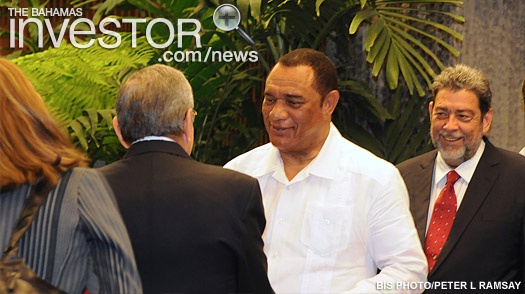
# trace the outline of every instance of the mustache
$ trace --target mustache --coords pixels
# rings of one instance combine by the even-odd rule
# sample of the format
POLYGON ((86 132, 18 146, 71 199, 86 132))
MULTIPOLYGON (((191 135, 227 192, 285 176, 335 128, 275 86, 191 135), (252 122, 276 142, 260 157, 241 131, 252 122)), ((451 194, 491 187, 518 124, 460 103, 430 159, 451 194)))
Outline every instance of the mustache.
POLYGON ((465 137, 465 135, 461 133, 457 132, 449 132, 442 130, 441 129, 438 133, 439 136, 443 137, 448 140, 457 140, 465 137))

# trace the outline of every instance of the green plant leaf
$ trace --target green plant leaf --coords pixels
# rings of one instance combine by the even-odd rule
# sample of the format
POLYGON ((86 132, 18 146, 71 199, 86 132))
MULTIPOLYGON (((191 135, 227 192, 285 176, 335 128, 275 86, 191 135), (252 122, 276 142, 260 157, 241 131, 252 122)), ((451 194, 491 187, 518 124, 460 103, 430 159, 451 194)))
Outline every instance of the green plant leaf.
POLYGON ((423 66, 425 66, 426 61, 423 59, 421 57, 416 51, 412 52, 413 48, 411 47, 406 47, 402 44, 407 43, 403 40, 399 41, 395 35, 394 38, 393 42, 398 45, 399 50, 409 61, 418 71, 423 78, 424 78, 429 88, 431 86, 431 82, 427 72, 429 71, 432 74, 434 74, 433 70, 429 67, 427 67, 427 70, 423 69, 421 65, 410 55, 414 55, 419 62, 423 63, 423 66), (417 59, 420 58, 422 59, 417 59))
POLYGON ((237 0, 236 2, 236 6, 238 9, 241 15, 242 24, 245 26, 249 25, 248 24, 249 14, 248 16, 250 4, 250 0, 237 0))
POLYGON ((421 42, 409 34, 402 30, 394 26, 390 27, 390 28, 402 37, 410 41, 420 48, 422 50, 433 59, 441 70, 445 68, 444 66, 438 57, 426 46, 421 42))
MULTIPOLYGON (((418 67, 419 72, 424 76, 427 81, 428 86, 432 85, 431 84, 428 78, 427 72, 432 78, 436 75, 434 71, 424 58, 412 47, 403 39, 401 38, 397 35, 393 35, 393 37, 394 41, 398 44, 400 49, 405 51, 408 52, 404 55, 409 55, 409 53, 416 58, 418 62, 422 65, 423 69, 418 67)), ((414 62, 412 63, 415 65, 418 63, 414 62)))
MULTIPOLYGON (((405 23, 389 17, 385 17, 385 19, 389 22, 394 23, 400 26, 410 30, 414 31, 431 39, 435 41, 447 49, 455 56, 459 56, 459 51, 441 39, 433 35, 416 28, 413 26, 406 24, 405 23)), ((388 26, 391 28, 394 26, 388 26)))
POLYGON ((325 0, 316 0, 315 5, 316 12, 317 16, 320 16, 320 7, 325 0))
POLYGON ((414 83, 411 72, 410 71, 411 69, 403 55, 399 54, 398 56, 397 54, 398 59, 398 63, 402 73, 408 89, 411 95, 413 94, 414 88, 414 83))
POLYGON ((377 13, 373 10, 362 10, 357 13, 354 17, 349 28, 349 32, 350 34, 354 34, 357 30, 361 23, 365 20, 373 16, 377 15, 377 13))
POLYGON ((367 55, 366 61, 370 63, 372 63, 375 59, 380 51, 380 50, 384 45, 387 39, 388 32, 384 29, 380 32, 380 33, 375 42, 374 42, 367 55))
POLYGON ((395 10, 408 11, 415 11, 420 13, 435 14, 440 14, 448 16, 456 20, 457 21, 464 23, 465 21, 464 17, 453 14, 448 12, 435 10, 431 10, 419 8, 404 7, 388 6, 381 6, 376 8, 378 11, 385 10, 390 10, 397 11, 395 10))
POLYGON ((69 128, 71 128, 74 136, 73 141, 78 141, 84 150, 88 150, 88 144, 86 139, 85 138, 84 132, 82 127, 80 123, 74 120, 73 120, 69 122, 68 127, 69 128))
POLYGON ((459 33, 441 24, 423 19, 406 15, 406 14, 395 13, 393 12, 382 11, 379 15, 384 15, 398 18, 411 20, 432 26, 445 32, 453 36, 459 40, 463 40, 463 36, 459 33))
POLYGON ((250 0, 250 6, 251 16, 257 21, 259 21, 261 16, 261 0, 250 0))
POLYGON ((370 51, 370 49, 374 44, 380 33, 382 33, 385 29, 385 22, 381 19, 376 20, 378 21, 373 22, 368 31, 367 34, 365 41, 365 49, 366 51, 370 51))
POLYGON ((378 76, 380 70, 383 64, 389 50, 391 43, 391 38, 387 38, 380 50, 374 62, 372 71, 372 75, 374 76, 378 76))
POLYGON ((388 53, 387 61, 386 66, 386 78, 390 89, 394 89, 397 88, 399 75, 398 56, 396 55, 400 54, 397 49, 396 47, 397 47, 395 43, 392 43, 391 47, 388 53))

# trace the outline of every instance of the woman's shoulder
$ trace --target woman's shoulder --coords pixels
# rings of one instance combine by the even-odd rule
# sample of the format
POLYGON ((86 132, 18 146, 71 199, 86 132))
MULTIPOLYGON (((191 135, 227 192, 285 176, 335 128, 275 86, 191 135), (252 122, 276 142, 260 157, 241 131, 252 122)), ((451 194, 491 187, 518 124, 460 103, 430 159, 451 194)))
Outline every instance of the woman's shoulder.
POLYGON ((91 182, 96 182, 100 181, 105 182, 105 178, 104 177, 100 172, 95 169, 86 167, 76 167, 69 170, 63 175, 62 179, 67 178, 69 182, 70 181, 91 182))
POLYGON ((62 177, 59 184, 67 186, 69 189, 73 189, 83 193, 88 192, 89 194, 96 193, 110 193, 111 190, 104 176, 98 171, 96 169, 83 167, 76 167, 67 171, 62 177))

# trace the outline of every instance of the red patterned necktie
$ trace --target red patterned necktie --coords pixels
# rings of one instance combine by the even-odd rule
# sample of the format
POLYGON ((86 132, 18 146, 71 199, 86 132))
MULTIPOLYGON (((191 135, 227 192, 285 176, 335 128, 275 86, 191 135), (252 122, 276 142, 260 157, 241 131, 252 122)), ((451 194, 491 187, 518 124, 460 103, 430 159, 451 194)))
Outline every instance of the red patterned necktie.
POLYGON ((457 201, 454 189, 454 185, 460 177, 454 170, 447 173, 447 181, 445 186, 437 198, 427 232, 425 247, 425 253, 428 261, 429 273, 431 272, 442 249, 447 239, 456 215, 457 205, 457 201))

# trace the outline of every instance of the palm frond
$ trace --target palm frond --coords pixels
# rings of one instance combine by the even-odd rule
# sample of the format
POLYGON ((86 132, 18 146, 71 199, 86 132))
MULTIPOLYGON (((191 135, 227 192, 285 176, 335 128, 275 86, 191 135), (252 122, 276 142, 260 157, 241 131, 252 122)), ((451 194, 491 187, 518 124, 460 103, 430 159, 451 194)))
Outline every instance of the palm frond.
POLYGON ((427 38, 441 45, 455 56, 459 56, 459 51, 442 39, 428 32, 435 28, 459 40, 463 38, 461 34, 446 26, 419 16, 420 13, 426 16, 435 14, 449 17, 459 22, 465 22, 464 18, 447 12, 425 8, 425 5, 434 4, 463 4, 459 1, 433 0, 421 1, 402 0, 404 1, 367 1, 366 5, 353 18, 349 30, 350 34, 354 34, 364 22, 369 21, 371 24, 366 37, 365 49, 368 53, 367 61, 373 64, 373 75, 378 76, 386 61, 386 78, 390 89, 395 89, 398 85, 398 71, 400 70, 411 95, 416 90, 420 96, 426 95, 421 82, 430 85, 430 78, 435 77, 435 71, 423 56, 424 55, 433 60, 437 69, 442 70, 444 66, 438 57, 426 46, 421 42, 420 38, 427 38), (427 27, 426 31, 419 27, 427 27))

